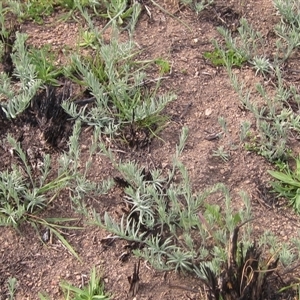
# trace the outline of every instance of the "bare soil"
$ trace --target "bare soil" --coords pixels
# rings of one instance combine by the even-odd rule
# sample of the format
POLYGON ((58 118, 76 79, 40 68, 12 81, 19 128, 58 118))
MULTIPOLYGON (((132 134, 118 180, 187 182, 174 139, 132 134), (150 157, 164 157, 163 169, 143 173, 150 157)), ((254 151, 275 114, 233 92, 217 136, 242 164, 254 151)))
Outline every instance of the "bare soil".
MULTIPOLYGON (((190 27, 192 31, 148 2, 151 13, 151 19, 144 9, 137 25, 134 38, 141 51, 141 58, 150 59, 161 57, 165 58, 172 63, 172 70, 162 84, 162 90, 175 92, 177 99, 167 106, 165 113, 172 118, 160 135, 161 139, 153 139, 147 148, 121 148, 120 158, 134 160, 147 168, 160 167, 168 170, 183 125, 189 127, 189 137, 181 159, 187 167, 192 180, 194 190, 199 191, 220 181, 230 187, 234 205, 238 208, 242 208, 242 202, 237 192, 243 190, 250 194, 255 219, 253 239, 257 239, 268 228, 283 241, 288 241, 293 237, 297 236, 300 225, 299 218, 285 205, 281 205, 269 191, 269 177, 266 171, 273 167, 263 158, 254 153, 246 151, 240 141, 239 132, 241 121, 253 119, 252 115, 241 108, 238 97, 232 89, 225 69, 215 67, 203 58, 203 53, 213 49, 211 39, 220 39, 215 26, 224 26, 234 31, 240 17, 245 17, 256 29, 261 31, 267 39, 271 34, 277 19, 271 0, 231 1, 216 0, 215 5, 198 15, 186 8, 171 0, 166 0, 159 3, 190 27), (220 139, 209 139, 211 135, 218 133, 222 130, 217 119, 222 116, 227 120, 228 133, 220 139), (222 145, 231 154, 228 163, 211 154, 222 145)), ((18 282, 16 299, 38 299, 38 292, 47 292, 52 299, 62 299, 62 292, 59 287, 59 282, 66 280, 78 286, 86 283, 92 266, 96 266, 102 273, 106 289, 113 299, 134 299, 128 293, 129 289, 128 276, 132 275, 136 259, 131 253, 125 261, 118 259, 125 250, 126 242, 118 240, 107 247, 100 241, 109 234, 98 227, 86 225, 84 219, 75 213, 67 195, 61 195, 44 214, 45 216, 68 217, 78 217, 78 226, 83 226, 82 230, 66 231, 65 236, 81 258, 80 262, 68 252, 55 237, 51 243, 43 244, 35 230, 28 224, 22 224, 18 230, 2 227, 0 237, 0 299, 8 299, 6 282, 9 277, 15 277, 18 282)), ((66 124, 63 128, 66 134, 55 147, 46 142, 43 131, 38 124, 37 115, 28 111, 15 120, 1 124, 0 130, 1 142, 0 153, 1 159, 0 166, 1 170, 7 169, 14 160, 5 141, 5 136, 9 133, 21 142, 23 149, 31 149, 35 156, 32 160, 37 160, 41 153, 51 153, 53 160, 66 148, 66 142, 72 124, 66 124)), ((190 275, 171 272, 157 272, 142 260, 140 268, 140 287, 135 299, 206 299, 203 284, 196 278, 190 275)), ((52 48, 61 52, 67 45, 71 50, 78 41, 79 24, 72 21, 56 23, 58 11, 41 25, 28 22, 21 26, 21 30, 29 35, 28 43, 37 46, 50 44, 52 48)), ((97 198, 86 199, 87 203, 94 206, 101 216, 106 211, 117 214, 123 204, 121 187, 115 187, 110 194, 97 198)), ((89 176, 100 181, 108 177, 117 175, 107 160, 101 156, 97 156, 89 176)), ((91 132, 84 129, 80 142, 82 153, 82 165, 88 154, 88 146, 91 141, 91 132)), ((249 86, 255 82, 254 73, 245 65, 241 70, 235 70, 249 86)), ((293 299, 287 296, 280 299, 293 299)))

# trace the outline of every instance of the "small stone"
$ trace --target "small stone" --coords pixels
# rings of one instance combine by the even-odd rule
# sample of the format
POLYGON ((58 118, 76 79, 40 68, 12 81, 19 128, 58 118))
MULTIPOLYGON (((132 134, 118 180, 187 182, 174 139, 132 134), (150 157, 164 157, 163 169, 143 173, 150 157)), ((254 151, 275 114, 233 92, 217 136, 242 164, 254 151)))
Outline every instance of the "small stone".
POLYGON ((76 275, 76 277, 75 277, 77 281, 81 280, 81 275, 76 275))
POLYGON ((207 108, 205 111, 205 116, 207 116, 211 115, 212 111, 212 109, 211 108, 207 108))

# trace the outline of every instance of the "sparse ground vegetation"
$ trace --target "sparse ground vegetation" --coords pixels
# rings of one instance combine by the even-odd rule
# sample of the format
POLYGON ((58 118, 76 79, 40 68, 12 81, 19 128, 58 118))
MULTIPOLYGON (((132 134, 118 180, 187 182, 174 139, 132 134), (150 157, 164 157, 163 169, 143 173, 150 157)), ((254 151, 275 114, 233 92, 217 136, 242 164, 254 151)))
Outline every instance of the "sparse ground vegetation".
MULTIPOLYGON (((0 3, 0 127, 2 161, 0 165, 0 224, 3 228, 0 245, 0 299, 122 299, 139 295, 161 299, 171 290, 169 299, 250 299, 300 299, 299 272, 300 236, 293 226, 299 228, 300 196, 300 160, 299 156, 300 104, 298 56, 300 43, 300 6, 297 0, 273 0, 271 5, 264 3, 275 19, 269 24, 255 22, 245 3, 234 1, 226 6, 217 0, 162 3, 158 1, 38 0, 15 1, 7 0, 0 3), (191 296, 176 293, 176 286, 166 285, 164 292, 146 285, 142 269, 152 270, 146 280, 151 285, 157 271, 186 279, 190 286, 178 288, 190 292, 191 296), (62 26, 65 40, 38 43, 49 26, 62 26), (120 264, 134 266, 133 273, 127 274, 128 284, 121 293, 116 288, 121 276, 116 268, 116 260, 120 264), (33 256, 25 258, 15 248, 24 237, 33 256), (50 287, 32 282, 38 278, 37 274, 50 277, 50 287), (41 255, 38 268, 48 271, 28 269, 26 277, 21 264, 34 265, 41 255), (280 235, 267 224, 278 217, 280 235), (197 22, 208 29, 199 42, 197 22), (182 52, 186 43, 190 43, 189 54, 182 52), (158 47, 158 40, 163 43, 170 38, 170 43, 158 47), (25 288, 28 279, 33 292, 25 288), (51 255, 63 254, 55 261, 51 255), (152 34, 152 24, 159 24, 152 34), (16 246, 10 245, 10 234, 16 246), (72 25, 74 32, 65 33, 72 25), (288 216, 282 221, 281 211, 288 216), (174 33, 181 29, 180 38, 174 33), (146 43, 153 38, 152 46, 146 43), (187 118, 192 109, 193 116, 187 118)), ((260 9, 249 1, 249 7, 259 15, 260 9)))

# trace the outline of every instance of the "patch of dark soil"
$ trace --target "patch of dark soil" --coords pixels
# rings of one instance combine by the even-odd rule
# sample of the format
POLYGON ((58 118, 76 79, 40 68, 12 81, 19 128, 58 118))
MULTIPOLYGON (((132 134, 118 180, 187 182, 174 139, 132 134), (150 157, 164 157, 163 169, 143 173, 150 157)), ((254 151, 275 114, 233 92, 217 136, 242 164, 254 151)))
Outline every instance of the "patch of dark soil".
MULTIPOLYGON (((31 104, 32 113, 35 115, 35 119, 32 120, 34 124, 36 122, 43 133, 45 141, 49 143, 52 147, 60 147, 65 144, 72 130, 73 121, 70 121, 70 116, 65 112, 61 106, 62 102, 69 100, 70 96, 70 84, 66 83, 61 89, 51 86, 48 86, 38 94, 32 99, 31 104)), ((25 114, 29 112, 26 110, 25 114)))
POLYGON ((2 158, 0 165, 1 170, 8 168, 14 159, 10 152, 11 147, 7 142, 5 137, 9 134, 18 142, 20 142, 22 148, 26 155, 29 162, 34 170, 42 162, 43 156, 47 153, 54 153, 65 148, 69 137, 72 132, 72 127, 74 122, 61 106, 62 102, 68 100, 70 96, 70 89, 68 83, 61 88, 49 86, 39 91, 33 98, 28 108, 14 119, 8 120, 2 111, 0 135, 2 140, 0 150, 0 154, 2 158))
POLYGON ((144 149, 150 146, 151 141, 155 132, 156 124, 151 125, 152 129, 150 128, 140 126, 138 123, 132 122, 131 124, 126 126, 122 129, 120 133, 121 139, 117 139, 116 142, 119 148, 124 150, 126 151, 128 147, 132 150, 136 151, 144 149))
POLYGON ((221 26, 226 28, 233 32, 236 31, 236 30, 239 25, 239 21, 241 17, 241 14, 237 11, 236 11, 234 7, 216 3, 210 7, 201 14, 201 20, 202 18, 202 14, 205 21, 210 22, 215 26, 221 26))

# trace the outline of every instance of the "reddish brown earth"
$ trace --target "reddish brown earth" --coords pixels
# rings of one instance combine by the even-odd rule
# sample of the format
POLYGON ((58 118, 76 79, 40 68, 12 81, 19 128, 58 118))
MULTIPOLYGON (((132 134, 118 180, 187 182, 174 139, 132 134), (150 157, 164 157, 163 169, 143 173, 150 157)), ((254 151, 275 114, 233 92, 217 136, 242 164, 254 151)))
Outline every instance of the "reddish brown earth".
MULTIPOLYGON (((216 1, 214 7, 197 15, 189 9, 182 7, 173 1, 164 1, 162 5, 190 27, 192 32, 176 20, 149 3, 152 18, 143 10, 135 31, 134 38, 139 48, 143 50, 140 56, 144 59, 163 57, 172 63, 172 70, 162 84, 163 91, 173 91, 178 98, 168 106, 165 112, 172 118, 160 135, 161 139, 154 139, 147 149, 121 149, 126 152, 120 154, 120 158, 134 160, 147 168, 155 166, 168 170, 183 125, 189 127, 189 137, 181 159, 187 167, 192 180, 194 190, 199 191, 220 181, 230 187, 234 205, 239 208, 243 205, 238 195, 239 190, 247 191, 251 198, 253 213, 255 218, 253 238, 257 238, 268 228, 283 241, 287 241, 299 231, 299 218, 288 208, 279 204, 273 196, 266 192, 270 179, 266 171, 273 167, 261 157, 244 149, 239 137, 240 123, 245 120, 253 120, 253 116, 248 112, 241 109, 238 97, 232 88, 225 69, 215 67, 203 58, 203 53, 213 49, 211 39, 220 39, 215 26, 226 26, 230 28, 236 26, 240 17, 244 17, 267 37, 277 20, 272 2, 268 0, 234 1, 216 1), (220 139, 209 140, 207 137, 222 130, 217 119, 222 116, 227 120, 228 133, 220 139), (227 163, 211 154, 222 145, 230 154, 230 159, 227 163)), ((77 217, 79 226, 84 226, 83 230, 67 231, 65 236, 81 258, 80 262, 68 252, 55 237, 50 244, 42 244, 36 232, 29 225, 23 224, 18 231, 11 228, 1 228, 0 241, 0 299, 6 299, 6 282, 9 277, 15 277, 18 282, 16 299, 38 299, 38 292, 47 292, 52 299, 62 299, 62 293, 59 287, 59 282, 66 280, 76 285, 85 283, 92 267, 96 266, 101 273, 105 283, 105 287, 112 299, 133 299, 128 295, 129 287, 127 277, 131 275, 137 259, 132 255, 123 263, 119 259, 127 242, 116 241, 108 247, 104 247, 100 240, 109 234, 98 227, 85 225, 85 220, 74 213, 66 194, 58 198, 46 211, 44 216, 77 217)), ((140 268, 140 288, 135 299, 206 299, 202 283, 190 275, 177 274, 173 272, 164 273, 153 270, 147 263, 142 261, 140 268)), ((53 22, 58 16, 54 15, 41 26, 30 22, 22 25, 21 30, 29 34, 29 43, 38 46, 50 43, 53 49, 61 51, 65 46, 74 47, 78 38, 79 24, 74 22, 53 22)), ((42 133, 25 119, 20 118, 15 122, 1 125, 1 141, 8 132, 17 138, 23 137, 22 145, 25 149, 30 147, 35 151, 43 151, 53 154, 54 159, 60 153, 42 141, 42 133)), ((87 199, 87 203, 96 207, 97 212, 101 215, 106 211, 115 213, 122 204, 122 192, 117 186, 110 194, 93 199, 87 199)), ((96 156, 89 176, 100 181, 111 175, 116 175, 108 161, 102 156, 96 156)), ((254 73, 247 66, 235 71, 250 87, 255 81, 254 73)), ((82 162, 87 158, 91 135, 90 131, 86 131, 81 135, 82 162)), ((8 167, 13 160, 4 143, 0 149, 1 169, 8 167)))

